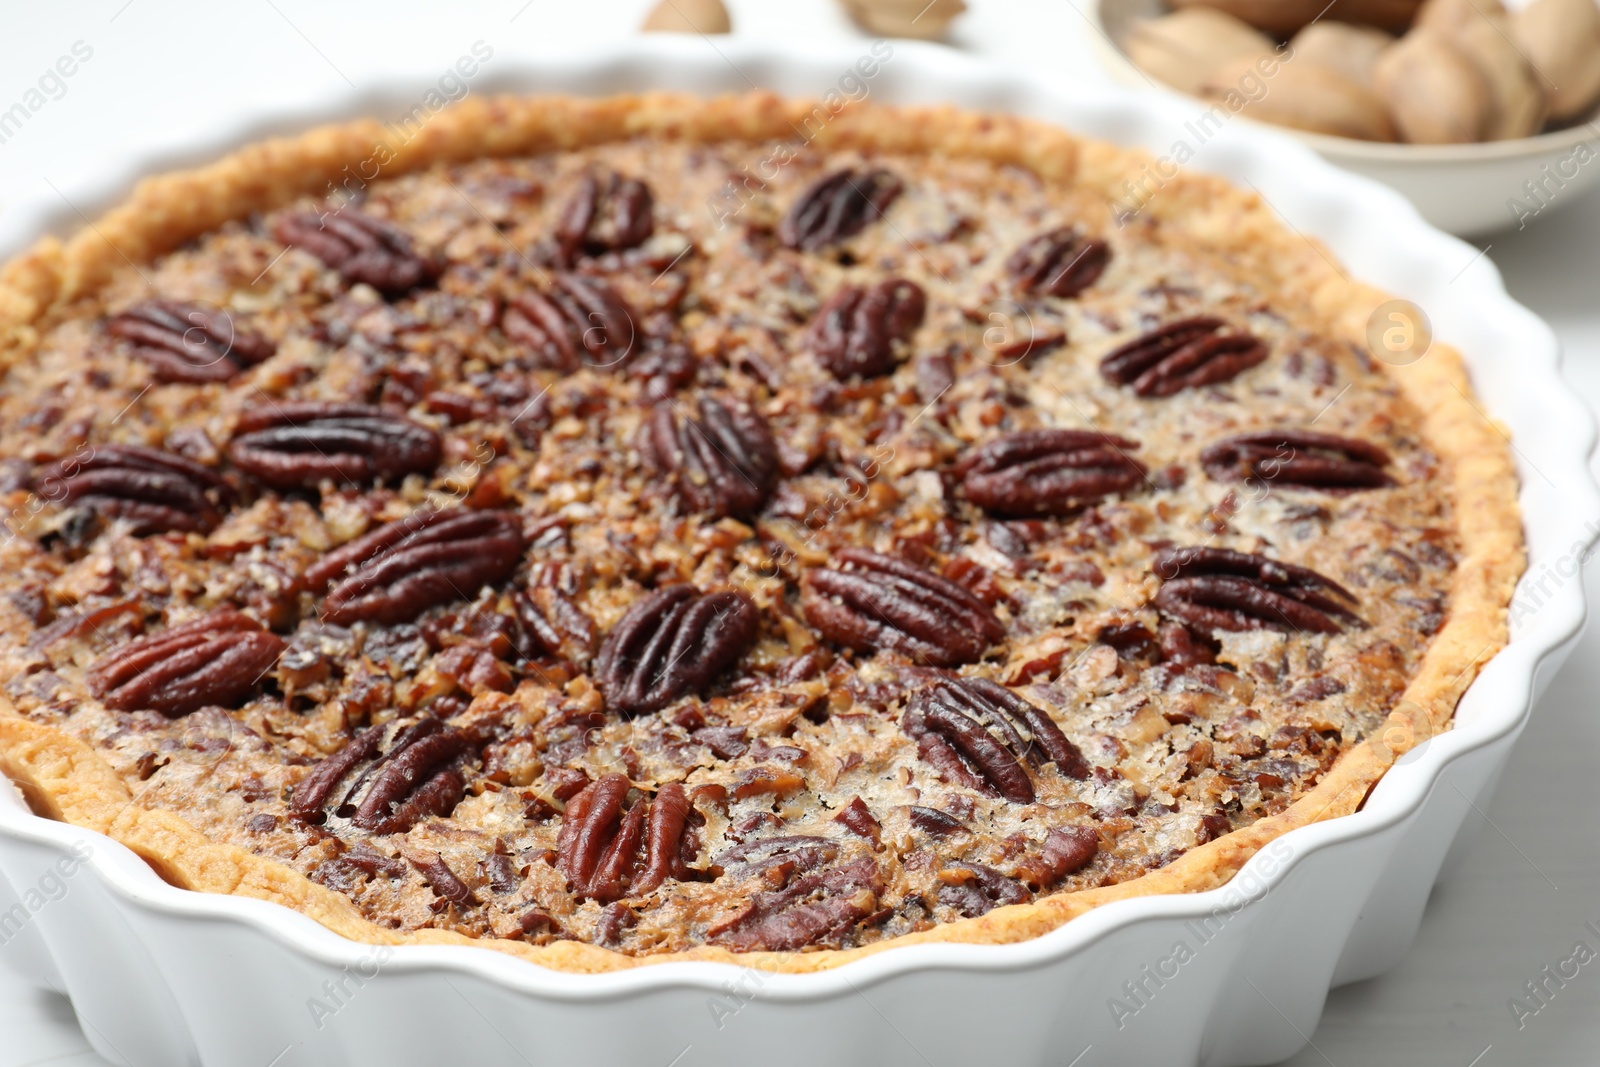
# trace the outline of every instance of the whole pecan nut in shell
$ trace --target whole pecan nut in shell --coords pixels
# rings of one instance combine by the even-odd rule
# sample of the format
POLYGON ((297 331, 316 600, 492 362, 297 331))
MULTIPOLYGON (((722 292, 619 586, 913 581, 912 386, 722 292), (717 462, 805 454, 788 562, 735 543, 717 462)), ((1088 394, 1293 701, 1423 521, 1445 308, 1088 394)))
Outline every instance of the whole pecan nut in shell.
POLYGON ((557 842, 557 866, 569 879, 577 896, 603 902, 651 893, 671 878, 683 879, 691 873, 681 854, 691 806, 683 785, 674 782, 660 786, 653 798, 637 801, 625 811, 623 805, 631 787, 625 775, 609 774, 592 783, 568 800, 557 842))
POLYGON ((1043 294, 1063 298, 1076 296, 1100 278, 1111 259, 1110 247, 1102 239, 1086 237, 1071 226, 1057 228, 1035 236, 1019 247, 1006 261, 1005 269, 1021 292, 1043 294))
POLYGON ((1063 516, 1114 493, 1127 492, 1145 480, 1146 468, 1127 453, 1139 448, 1138 442, 1095 431, 1058 429, 1022 431, 994 439, 970 451, 956 467, 965 496, 991 514, 1012 518, 1063 516))
POLYGON ((342 626, 363 620, 386 625, 408 621, 434 605, 472 599, 482 587, 508 578, 521 559, 524 543, 520 521, 511 514, 453 508, 442 510, 425 509, 354 539, 308 568, 303 577, 305 587, 316 592, 332 584, 323 604, 323 619, 342 626))
POLYGON ((395 479, 411 473, 430 473, 440 462, 443 448, 438 433, 400 414, 373 406, 315 401, 286 401, 247 411, 239 420, 227 452, 233 463, 270 488, 281 489, 312 488, 325 480, 356 484, 395 479))
POLYGON ((881 650, 897 652, 920 664, 947 667, 975 661, 1004 636, 1004 627, 991 609, 967 589, 913 564, 859 548, 838 551, 839 568, 808 570, 802 578, 802 608, 808 621, 828 639, 863 652, 881 650))
POLYGON ((1152 602, 1163 613, 1203 633, 1219 630, 1238 631, 1266 628, 1336 634, 1348 626, 1362 627, 1366 624, 1350 608, 1358 601, 1346 588, 1314 570, 1261 556, 1222 549, 1189 547, 1167 550, 1156 557, 1154 571, 1164 581, 1152 602))
POLYGON ((557 274, 545 290, 525 290, 511 299, 501 319, 501 328, 509 339, 529 349, 538 367, 571 373, 583 367, 606 368, 626 364, 639 346, 639 328, 631 306, 607 282, 587 275, 568 272, 557 274))
POLYGON ((857 170, 846 168, 823 177, 801 194, 779 225, 778 238, 785 247, 810 252, 816 251, 859 233, 882 216, 903 190, 903 183, 891 173, 883 169, 857 170))
POLYGON ((171 531, 207 533, 221 521, 222 509, 234 499, 230 488, 213 470, 173 453, 139 446, 99 445, 86 458, 69 458, 50 466, 37 481, 37 491, 43 498, 65 504, 87 507, 108 518, 127 522, 136 537, 171 531))
POLYGON ((730 516, 746 519, 760 510, 778 480, 778 450, 765 418, 743 405, 707 396, 700 399, 698 419, 683 411, 677 401, 663 401, 656 406, 646 430, 644 453, 652 467, 670 476, 675 492, 691 510, 719 518, 730 516))
POLYGON ((98 660, 87 674, 89 690, 111 707, 122 711, 151 710, 176 719, 207 706, 233 707, 244 701, 264 674, 271 669, 286 646, 277 636, 263 630, 258 622, 232 609, 218 609, 190 622, 130 641, 98 660))
POLYGON ((301 213, 281 216, 273 226, 274 236, 287 245, 303 248, 351 282, 367 284, 388 298, 398 297, 435 282, 441 272, 437 263, 417 251, 411 236, 395 224, 349 207, 323 214, 301 213))
POLYGON ((821 308, 804 335, 804 344, 835 377, 844 380, 853 376, 876 377, 892 372, 896 364, 896 347, 907 342, 923 321, 926 305, 925 292, 913 282, 892 277, 865 288, 848 284, 841 287, 821 308))
POLYGON ((1146 397, 1167 397, 1187 389, 1226 382, 1269 358, 1269 349, 1263 341, 1246 332, 1228 330, 1225 320, 1203 315, 1166 324, 1123 345, 1101 358, 1101 374, 1116 385, 1131 385, 1136 394, 1146 397))
POLYGON ((1396 481, 1383 469, 1391 462, 1387 451, 1366 441, 1306 430, 1270 430, 1239 434, 1216 442, 1200 452, 1201 465, 1212 478, 1221 481, 1242 481, 1253 478, 1268 484, 1281 484, 1328 490, 1353 490, 1391 487, 1396 481))
POLYGON ((1051 764, 1060 776, 1081 780, 1088 776, 1090 770, 1080 751, 1062 732, 1057 724, 1041 709, 986 678, 941 678, 911 695, 901 724, 907 734, 918 741, 919 756, 956 784, 1002 797, 1014 803, 1032 803, 1037 796, 1029 768, 1037 772, 1051 764))
POLYGON ((582 254, 594 255, 633 248, 648 240, 653 231, 653 198, 649 187, 645 182, 610 171, 599 172, 589 171, 580 178, 577 188, 562 209, 555 231, 558 257, 562 263, 571 265, 582 254))
POLYGON ((703 594, 689 584, 674 584, 655 591, 632 605, 604 640, 595 663, 595 677, 609 707, 628 717, 658 711, 686 696, 701 693, 736 664, 756 639, 758 628, 757 608, 742 594, 731 590, 703 594))
POLYGON ((226 381, 236 376, 241 369, 262 362, 275 354, 275 344, 256 333, 239 327, 230 313, 198 304, 152 298, 111 317, 106 327, 108 333, 129 342, 131 354, 150 366, 152 375, 159 381, 197 384, 226 381))

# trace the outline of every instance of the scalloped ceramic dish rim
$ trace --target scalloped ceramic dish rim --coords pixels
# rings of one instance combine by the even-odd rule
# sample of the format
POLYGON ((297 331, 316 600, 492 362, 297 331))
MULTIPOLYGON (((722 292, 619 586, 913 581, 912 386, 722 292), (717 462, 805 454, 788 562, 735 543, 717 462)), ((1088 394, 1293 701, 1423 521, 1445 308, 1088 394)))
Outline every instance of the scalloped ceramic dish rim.
MULTIPOLYGON (((1313 132, 1262 122, 1243 115, 1237 116, 1255 126, 1285 133, 1322 152, 1348 160, 1392 166, 1485 163, 1509 160, 1536 160, 1553 153, 1572 149, 1587 141, 1600 141, 1600 106, 1585 120, 1527 137, 1461 144, 1415 144, 1371 141, 1313 132)), ((1111 74, 1130 83, 1133 76, 1151 80, 1127 55, 1123 45, 1112 37, 1100 12, 1110 0, 1092 0, 1086 13, 1099 37, 1097 51, 1112 56, 1123 70, 1111 74)), ((1203 103, 1207 101, 1158 82, 1153 82, 1157 89, 1191 103, 1203 103)))
MULTIPOLYGON (((1449 762, 1518 731, 1528 715, 1536 672, 1544 658, 1578 635, 1585 617, 1582 582, 1562 584, 1483 669, 1459 702, 1453 728, 1416 747, 1384 777, 1359 813, 1297 829, 1277 839, 1292 851, 1268 873, 1261 853, 1251 859, 1231 884, 1201 893, 1133 898, 1100 906, 1031 941, 995 945, 921 944, 893 947, 825 971, 803 974, 763 973, 762 1000, 804 1001, 830 998, 904 972, 922 970, 1017 971, 1075 954, 1120 929, 1151 919, 1197 919, 1240 904, 1234 885, 1253 876, 1262 895, 1272 891, 1305 854, 1393 827, 1418 810, 1449 762)), ((261 900, 188 891, 170 886, 131 851, 99 833, 32 815, 13 788, 0 794, 0 835, 90 852, 87 864, 110 889, 133 905, 198 921, 240 923, 331 966, 355 965, 388 948, 384 968, 406 973, 445 970, 551 1000, 598 1002, 669 988, 719 990, 738 965, 708 962, 664 963, 593 975, 550 970, 491 950, 450 946, 378 946, 343 938, 293 910, 261 900)), ((754 87, 736 60, 761 71, 762 87, 798 96, 797 81, 819 95, 860 53, 860 47, 814 48, 799 56, 729 39, 707 58, 702 41, 651 39, 540 62, 511 61, 478 91, 598 95, 658 87, 712 94, 754 87), (729 66, 748 84, 728 89, 729 66)), ((930 97, 976 110, 1019 110, 1097 138, 1120 116, 1181 124, 1183 114, 1168 97, 1098 89, 1063 93, 1032 78, 998 70, 940 47, 897 41, 889 85, 911 67, 912 86, 901 85, 897 100, 928 102, 930 97)), ((40 235, 40 219, 75 223, 81 203, 101 207, 125 195, 137 177, 220 156, 230 148, 320 122, 381 112, 382 104, 414 98, 428 78, 422 72, 310 104, 245 117, 130 160, 96 182, 63 190, 69 212, 41 198, 13 210, 14 223, 0 227, 0 252, 9 255, 40 235)), ((1533 370, 1550 419, 1565 424, 1570 456, 1542 456, 1586 488, 1562 510, 1526 514, 1530 572, 1574 540, 1589 545, 1600 527, 1600 500, 1587 469, 1595 428, 1587 410, 1559 379, 1557 344, 1548 326, 1507 295, 1493 266, 1482 262, 1472 277, 1471 316, 1515 319, 1525 342, 1516 356, 1533 370)), ((1451 249, 1465 261, 1475 250, 1427 225, 1400 195, 1377 183, 1339 170, 1279 133, 1241 128, 1229 131, 1230 151, 1220 174, 1266 168, 1299 187, 1317 185, 1322 197, 1382 219, 1361 229, 1422 248, 1451 249)), ((1452 267, 1437 253, 1423 272, 1443 277, 1452 267)))

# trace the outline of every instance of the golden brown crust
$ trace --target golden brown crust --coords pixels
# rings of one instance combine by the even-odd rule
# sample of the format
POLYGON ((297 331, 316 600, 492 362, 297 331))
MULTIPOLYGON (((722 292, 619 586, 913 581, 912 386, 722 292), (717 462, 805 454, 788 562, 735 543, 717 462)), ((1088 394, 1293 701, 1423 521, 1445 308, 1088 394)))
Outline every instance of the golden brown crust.
MULTIPOLYGON (((1457 353, 1438 346, 1424 359, 1391 373, 1402 394, 1422 415, 1424 437, 1448 470, 1460 545, 1449 619, 1434 638, 1404 697, 1379 735, 1350 748, 1311 791, 1283 812, 1193 849, 1166 867, 1122 884, 1048 897, 847 951, 737 954, 713 947, 640 959, 573 941, 538 947, 435 930, 399 933, 367 921, 347 898, 274 861, 208 839, 177 815, 142 806, 93 748, 60 730, 22 719, 0 702, 0 769, 20 784, 38 813, 105 833, 141 854, 167 881, 184 888, 257 897, 290 906, 344 936, 375 944, 481 944, 563 971, 595 972, 684 959, 722 960, 787 972, 817 971, 896 945, 940 941, 1000 943, 1035 937, 1096 906, 1127 897, 1211 889, 1226 883, 1255 852, 1290 829, 1353 811, 1396 757, 1448 725, 1457 701, 1478 668, 1506 643, 1505 609, 1523 564, 1515 478, 1502 433, 1478 412, 1457 353)), ((146 262, 224 223, 322 189, 348 165, 370 157, 384 135, 379 123, 364 120, 250 146, 206 167, 143 181, 127 202, 66 241, 47 239, 0 271, 0 357, 9 363, 28 352, 39 335, 122 264, 146 262)), ((812 106, 755 94, 712 101, 668 95, 587 99, 471 99, 434 118, 421 134, 393 151, 383 173, 396 176, 442 162, 580 147, 641 135, 700 142, 789 139, 812 106)), ((1260 198, 1208 177, 1185 175, 1169 183, 1145 211, 1155 222, 1240 265, 1287 301, 1306 307, 1326 335, 1364 346, 1367 315, 1386 297, 1343 276, 1320 247, 1283 227, 1260 198)), ((834 116, 820 129, 816 146, 978 159, 1023 166, 1044 178, 1112 196, 1142 157, 1028 121, 945 109, 862 108, 834 116)))

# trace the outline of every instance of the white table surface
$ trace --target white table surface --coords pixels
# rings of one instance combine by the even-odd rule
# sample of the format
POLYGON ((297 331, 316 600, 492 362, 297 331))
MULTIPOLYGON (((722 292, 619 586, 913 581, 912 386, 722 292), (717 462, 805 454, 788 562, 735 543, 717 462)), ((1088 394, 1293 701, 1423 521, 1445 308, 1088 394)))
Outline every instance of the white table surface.
MULTIPOLYGON (((169 0, 99 0, 75 5, 7 5, 0 37, 0 112, 11 106, 77 41, 94 50, 65 87, 0 147, 0 223, 14 222, 21 203, 47 182, 69 189, 103 161, 152 140, 167 141, 248 99, 311 99, 376 74, 397 55, 447 65, 480 38, 501 58, 630 33, 649 0, 503 0, 470 6, 365 0, 334 5, 300 0, 244 0, 216 6, 169 0)), ((1413 950, 1390 975, 1335 991, 1310 1046, 1288 1063, 1295 1066, 1384 1064, 1393 1067, 1494 1067, 1529 1064, 1557 1066, 1600 1064, 1600 960, 1586 967, 1520 1028, 1507 1002, 1545 967, 1567 957, 1580 938, 1600 948, 1583 924, 1600 920, 1600 830, 1594 792, 1600 766, 1600 726, 1592 696, 1600 687, 1600 633, 1590 633, 1538 708, 1488 813, 1491 823, 1456 874, 1436 890, 1413 950)), ((1494 236, 1487 254, 1503 271, 1513 295, 1550 321, 1565 347, 1568 379, 1597 407, 1600 396, 1600 194, 1541 213, 1522 231, 1494 236)), ((1058 79, 1100 79, 1077 0, 967 0, 975 10, 957 22, 950 40, 961 49, 1058 79)), ((97 1065, 64 1000, 9 987, 0 968, 0 1067, 97 1065)), ((858 35, 827 0, 735 0, 730 4, 739 34, 778 40, 848 40, 858 35)), ((1600 592, 1593 567, 1587 577, 1591 598, 1600 592)))

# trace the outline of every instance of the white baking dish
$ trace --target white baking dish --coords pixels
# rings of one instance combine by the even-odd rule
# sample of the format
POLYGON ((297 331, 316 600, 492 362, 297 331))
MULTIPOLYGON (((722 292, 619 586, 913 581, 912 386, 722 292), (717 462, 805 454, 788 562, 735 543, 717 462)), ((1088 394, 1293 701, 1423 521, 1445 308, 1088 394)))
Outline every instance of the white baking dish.
MULTIPOLYGON (((590 977, 551 972, 493 951, 439 947, 377 948, 344 940, 297 913, 255 900, 192 893, 169 887, 131 853, 103 836, 32 816, 11 789, 0 789, 0 964, 70 996, 93 1046, 110 1061, 138 1065, 398 1065, 415 1063, 764 1064, 1227 1064, 1271 1063, 1295 1052, 1315 1027, 1329 986, 1383 972, 1406 950, 1438 871, 1473 810, 1483 808, 1535 696, 1568 652, 1584 621, 1583 585, 1573 577, 1600 524, 1600 497, 1586 466, 1595 433, 1585 406, 1560 381, 1551 330, 1505 294, 1496 272, 1469 247, 1428 227, 1398 194, 1330 167, 1291 139, 1241 127, 1213 138, 1191 165, 1256 186, 1297 230, 1322 240, 1355 275, 1417 302, 1431 317, 1438 338, 1462 348, 1484 404, 1515 438, 1530 554, 1510 646, 1490 662, 1460 704, 1456 728, 1413 750, 1379 785, 1360 814, 1291 832, 1258 855, 1230 885, 1211 893, 1130 900, 1105 906, 1038 940, 1009 946, 907 945, 821 974, 782 976, 711 964, 670 964, 590 977)), ((689 39, 643 42, 599 55, 527 66, 473 90, 602 93, 647 88, 721 92, 763 87, 794 95, 854 92, 857 49, 783 56, 769 48, 689 39)), ((1166 153, 1191 115, 1170 99, 1105 92, 1062 97, 939 48, 898 43, 866 91, 883 102, 944 102, 1047 118, 1077 132, 1166 153)), ((383 90, 328 103, 313 114, 241 115, 233 128, 185 137, 186 158, 215 155, 270 131, 319 119, 403 113, 437 76, 422 71, 383 90)), ((63 190, 78 207, 109 202, 138 175, 171 161, 129 159, 98 188, 63 190)), ((29 234, 0 232, 0 250, 15 250, 29 234)))

